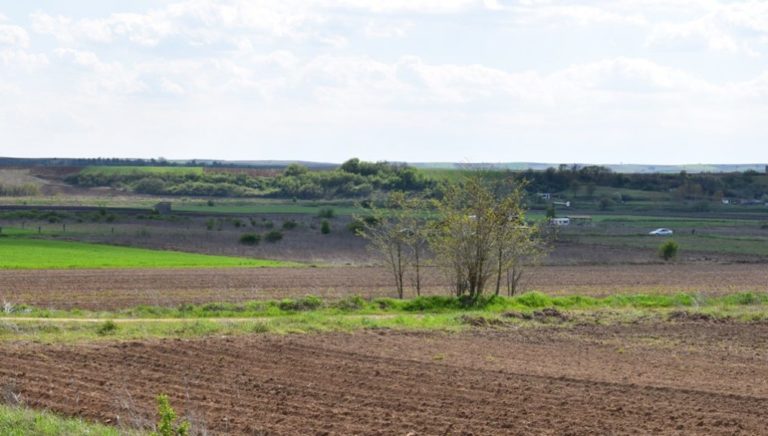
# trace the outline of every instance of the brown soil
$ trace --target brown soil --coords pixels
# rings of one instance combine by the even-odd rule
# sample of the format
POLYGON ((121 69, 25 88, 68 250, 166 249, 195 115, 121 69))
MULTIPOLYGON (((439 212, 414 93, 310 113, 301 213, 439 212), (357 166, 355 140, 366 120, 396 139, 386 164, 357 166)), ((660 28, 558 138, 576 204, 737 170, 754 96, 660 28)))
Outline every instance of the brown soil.
POLYGON ((195 427, 216 434, 573 434, 761 434, 768 427, 768 338, 768 324, 752 324, 671 323, 518 330, 481 328, 465 334, 373 332, 351 334, 227 337, 185 341, 175 340, 60 346, 4 345, 0 353, 0 386, 19 395, 29 405, 115 424, 145 425, 151 421, 153 398, 159 392, 169 393, 176 408, 191 417, 195 427))
MULTIPOLYGON (((325 268, 203 269, 181 270, 56 270, 44 271, 0 270, 0 301, 54 308, 109 309, 131 307, 142 304, 155 305, 176 305, 184 303, 231 302, 259 299, 277 299, 311 294, 333 299, 356 294, 366 297, 395 296, 390 276, 385 269, 372 267, 334 267, 325 268)), ((531 269, 525 277, 524 288, 557 294, 605 295, 619 293, 656 293, 697 292, 709 294, 750 291, 768 291, 768 269, 747 264, 680 264, 673 265, 546 266, 531 269)), ((446 293, 446 287, 438 271, 429 268, 425 273, 425 294, 446 293)))

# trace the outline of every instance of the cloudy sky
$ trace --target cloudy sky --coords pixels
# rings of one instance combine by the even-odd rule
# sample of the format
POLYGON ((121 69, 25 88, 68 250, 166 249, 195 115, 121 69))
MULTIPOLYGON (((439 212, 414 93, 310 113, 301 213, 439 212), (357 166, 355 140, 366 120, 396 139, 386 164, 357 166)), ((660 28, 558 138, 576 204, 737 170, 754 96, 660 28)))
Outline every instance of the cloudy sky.
POLYGON ((219 0, 118 0, 23 1, 1 0, 0 5, 0 156, 99 156, 340 161, 352 156, 379 160, 486 162, 517 161, 619 163, 740 163, 768 161, 768 1, 660 0, 219 0))

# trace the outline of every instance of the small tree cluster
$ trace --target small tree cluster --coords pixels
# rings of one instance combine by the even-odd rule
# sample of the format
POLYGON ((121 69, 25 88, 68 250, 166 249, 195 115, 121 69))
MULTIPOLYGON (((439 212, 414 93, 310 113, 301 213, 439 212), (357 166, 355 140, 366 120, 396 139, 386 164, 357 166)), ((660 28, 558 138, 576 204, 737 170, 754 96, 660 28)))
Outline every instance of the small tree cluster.
POLYGON ((444 198, 437 202, 439 221, 430 238, 430 243, 439 261, 449 274, 456 295, 476 301, 495 281, 495 294, 499 295, 503 282, 509 295, 515 294, 522 275, 524 262, 538 257, 544 250, 538 227, 527 223, 523 203, 524 192, 522 185, 502 182, 491 182, 479 175, 471 175, 462 182, 447 187, 444 198))
POLYGON ((538 227, 527 223, 523 203, 524 192, 521 184, 493 182, 479 175, 471 175, 461 182, 447 186, 443 198, 428 203, 421 199, 409 198, 401 193, 391 193, 386 209, 371 208, 371 215, 369 220, 357 219, 358 233, 369 240, 372 248, 382 256, 392 273, 399 297, 403 297, 407 272, 411 269, 417 296, 421 290, 421 270, 426 252, 431 250, 437 263, 448 275, 456 296, 477 300, 493 284, 497 296, 504 286, 510 296, 515 293, 522 277, 524 264, 539 257, 544 251, 543 239, 538 227), (429 215, 436 219, 426 219, 429 215))

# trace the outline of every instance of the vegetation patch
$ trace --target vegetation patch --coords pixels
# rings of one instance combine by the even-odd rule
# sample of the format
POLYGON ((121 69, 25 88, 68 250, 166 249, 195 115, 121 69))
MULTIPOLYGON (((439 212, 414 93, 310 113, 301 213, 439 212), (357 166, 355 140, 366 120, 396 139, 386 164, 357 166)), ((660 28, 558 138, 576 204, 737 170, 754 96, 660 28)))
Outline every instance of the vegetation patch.
POLYGON ((63 241, 55 241, 19 238, 2 238, 0 242, 0 269, 59 269, 100 268, 184 268, 207 267, 265 267, 298 266, 293 263, 270 260, 254 259, 208 255, 97 244, 63 241))
POLYGON ((7 436, 22 436, 37 435, 41 436, 74 435, 123 436, 138 435, 143 434, 138 431, 111 427, 87 422, 76 418, 64 418, 48 412, 37 411, 19 406, 7 406, 0 404, 0 434, 7 436))

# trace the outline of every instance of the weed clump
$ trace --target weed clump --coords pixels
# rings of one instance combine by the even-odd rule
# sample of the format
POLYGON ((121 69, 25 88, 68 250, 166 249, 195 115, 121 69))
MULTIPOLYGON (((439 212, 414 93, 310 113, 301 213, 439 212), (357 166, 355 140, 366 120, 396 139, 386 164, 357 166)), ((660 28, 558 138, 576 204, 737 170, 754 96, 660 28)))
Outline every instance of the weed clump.
POLYGON ((279 302, 278 305, 279 308, 284 311, 306 311, 315 310, 323 306, 322 298, 321 300, 319 297, 313 296, 307 296, 296 300, 290 299, 285 299, 279 302))
POLYGON ((354 295, 356 296, 351 296, 338 301, 335 305, 336 308, 346 311, 351 311, 360 310, 366 307, 366 302, 360 295, 354 295))
POLYGON ((674 241, 670 240, 665 242, 660 246, 659 251, 659 255, 664 261, 668 261, 675 258, 678 254, 679 248, 678 244, 674 241))
POLYGON ((118 326, 115 322, 111 320, 107 320, 98 326, 96 333, 100 336, 105 336, 113 334, 118 330, 118 326))
POLYGON ((335 217, 336 215, 334 209, 330 208, 321 208, 318 213, 318 217, 321 218, 331 219, 335 217))
POLYGON ((273 230, 269 232, 264 236, 265 241, 266 241, 270 243, 275 243, 283 239, 283 233, 277 230, 273 230))
POLYGON ((323 220, 321 224, 321 226, 320 230, 322 234, 328 234, 331 232, 331 228, 330 224, 328 220, 323 220))
POLYGON ((261 240, 261 236, 259 234, 251 233, 242 234, 239 240, 240 244, 253 246, 259 244, 261 240))

